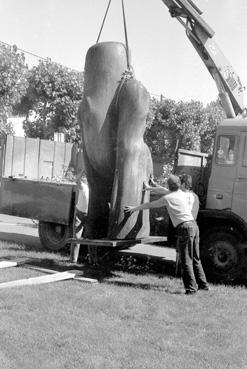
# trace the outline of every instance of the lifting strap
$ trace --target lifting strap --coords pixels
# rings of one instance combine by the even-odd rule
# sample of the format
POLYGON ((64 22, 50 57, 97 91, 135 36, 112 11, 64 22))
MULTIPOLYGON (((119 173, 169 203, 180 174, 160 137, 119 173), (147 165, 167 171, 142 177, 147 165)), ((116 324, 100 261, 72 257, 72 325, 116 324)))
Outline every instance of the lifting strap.
MULTIPOLYGON (((123 21, 124 27, 125 43, 127 62, 127 69, 132 75, 132 69, 130 64, 128 39, 127 33, 127 29, 126 18, 125 13, 124 0, 122 0, 122 7, 123 21)), ((107 7, 102 23, 99 33, 96 43, 98 43, 103 29, 104 25, 109 9, 111 2, 111 0, 109 0, 107 7)))

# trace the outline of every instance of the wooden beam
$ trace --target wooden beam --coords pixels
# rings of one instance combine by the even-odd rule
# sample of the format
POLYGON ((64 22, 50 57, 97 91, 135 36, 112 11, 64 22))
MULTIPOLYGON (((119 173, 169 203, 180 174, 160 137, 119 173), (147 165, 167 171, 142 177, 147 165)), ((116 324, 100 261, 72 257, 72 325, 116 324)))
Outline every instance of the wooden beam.
POLYGON ((17 262, 10 261, 4 260, 5 261, 0 261, 0 269, 12 267, 16 267, 17 266, 17 262))
MULTIPOLYGON (((84 282, 89 283, 98 283, 98 281, 97 279, 87 278, 82 276, 83 272, 82 272, 79 270, 71 270, 66 272, 71 273, 75 275, 73 279, 75 280, 84 282)), ((53 274, 57 273, 57 271, 49 269, 38 267, 30 265, 27 264, 22 267, 26 268, 42 272, 44 273, 53 274)))
POLYGON ((144 238, 130 239, 118 239, 114 240, 106 239, 94 239, 78 238, 68 239, 67 243, 72 244, 77 244, 93 246, 108 247, 127 247, 134 246, 132 245, 143 243, 141 244, 147 243, 145 244, 151 243, 162 242, 167 241, 167 237, 159 236, 148 236, 144 238))
POLYGON ((75 275, 75 273, 63 272, 59 273, 51 274, 48 275, 35 277, 31 278, 16 280, 8 282, 4 282, 0 284, 0 289, 10 288, 15 287, 24 286, 37 285, 55 282, 63 280, 74 279, 75 275))
POLYGON ((74 280, 83 282, 95 284, 99 283, 97 279, 88 278, 79 276, 75 276, 74 279, 74 280))

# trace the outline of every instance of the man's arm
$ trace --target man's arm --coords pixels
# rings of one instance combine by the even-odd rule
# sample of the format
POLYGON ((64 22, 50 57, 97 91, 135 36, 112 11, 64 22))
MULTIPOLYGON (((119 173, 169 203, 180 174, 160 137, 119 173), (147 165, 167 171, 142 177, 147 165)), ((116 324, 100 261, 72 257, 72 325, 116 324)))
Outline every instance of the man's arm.
POLYGON ((159 199, 151 202, 144 203, 140 205, 135 207, 133 206, 125 206, 124 208, 124 212, 131 215, 134 212, 141 210, 149 209, 154 208, 158 208, 162 207, 166 205, 166 201, 164 197, 163 197, 159 199))
POLYGON ((148 184, 146 183, 144 181, 144 186, 143 190, 145 191, 149 191, 158 195, 162 195, 163 196, 169 193, 170 191, 166 188, 158 184, 151 178, 148 184), (149 183, 151 183, 151 187, 149 184, 149 183))

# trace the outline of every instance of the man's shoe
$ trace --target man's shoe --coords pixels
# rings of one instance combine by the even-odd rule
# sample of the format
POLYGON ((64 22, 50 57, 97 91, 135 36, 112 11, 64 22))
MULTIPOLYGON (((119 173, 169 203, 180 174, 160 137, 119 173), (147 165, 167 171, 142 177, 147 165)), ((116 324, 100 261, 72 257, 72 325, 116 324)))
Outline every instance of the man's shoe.
POLYGON ((199 286, 198 290, 203 291, 209 291, 210 289, 208 286, 206 287, 202 287, 200 288, 199 286))
POLYGON ((193 295, 197 293, 197 291, 192 290, 188 290, 184 293, 187 295, 193 295))

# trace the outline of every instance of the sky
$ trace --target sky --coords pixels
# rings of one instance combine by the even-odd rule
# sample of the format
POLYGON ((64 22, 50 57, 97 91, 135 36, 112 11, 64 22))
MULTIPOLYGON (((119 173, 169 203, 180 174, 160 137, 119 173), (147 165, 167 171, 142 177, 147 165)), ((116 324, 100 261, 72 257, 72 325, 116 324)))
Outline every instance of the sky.
MULTIPOLYGON (((161 0, 125 0, 125 8, 129 46, 131 50, 132 65, 134 69, 136 78, 147 88, 150 94, 158 98, 161 94, 168 98, 180 101, 198 100, 206 104, 216 99, 218 94, 216 86, 211 76, 185 34, 184 29, 176 19, 171 17, 167 8, 161 0)), ((0 30, 0 41, 7 43, 45 58, 49 57, 54 61, 76 70, 83 71, 87 50, 96 42, 108 2, 108 0, 0 0, 0 11, 1 15, 0 30)), ((202 17, 216 33, 213 38, 239 75, 243 85, 247 87, 247 0, 194 0, 195 4, 203 11, 202 17)), ((112 0, 111 4, 101 36, 100 41, 117 41, 124 42, 124 32, 121 8, 121 0, 112 0)), ((25 55, 29 66, 36 65, 39 59, 25 55)))

